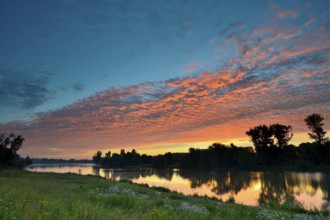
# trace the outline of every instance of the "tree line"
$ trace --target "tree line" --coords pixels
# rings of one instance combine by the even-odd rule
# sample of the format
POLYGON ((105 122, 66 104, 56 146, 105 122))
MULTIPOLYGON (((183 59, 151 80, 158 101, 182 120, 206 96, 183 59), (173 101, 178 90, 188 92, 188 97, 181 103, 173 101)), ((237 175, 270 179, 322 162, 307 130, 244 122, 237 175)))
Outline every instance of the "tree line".
POLYGON ((231 168, 256 168, 262 166, 275 166, 279 165, 290 166, 295 166, 299 168, 307 168, 314 165, 330 165, 330 140, 325 136, 326 132, 323 127, 324 118, 319 114, 310 114, 304 121, 310 130, 308 136, 315 141, 311 143, 302 143, 297 146, 288 143, 293 138, 292 126, 279 124, 261 125, 249 129, 246 133, 253 144, 253 147, 240 147, 233 144, 227 145, 219 143, 214 143, 206 149, 190 148, 188 153, 167 153, 162 155, 152 156, 144 154, 140 154, 135 150, 129 151, 121 150, 119 154, 108 151, 103 157, 101 151, 97 151, 93 156, 93 161, 102 167, 109 168, 121 168, 133 166, 151 166, 156 168, 177 167, 183 169, 208 169, 231 168))
POLYGON ((61 163, 66 164, 83 163, 92 163, 94 162, 90 159, 63 159, 45 158, 33 158, 31 159, 34 164, 57 164, 55 163, 63 164, 61 163))

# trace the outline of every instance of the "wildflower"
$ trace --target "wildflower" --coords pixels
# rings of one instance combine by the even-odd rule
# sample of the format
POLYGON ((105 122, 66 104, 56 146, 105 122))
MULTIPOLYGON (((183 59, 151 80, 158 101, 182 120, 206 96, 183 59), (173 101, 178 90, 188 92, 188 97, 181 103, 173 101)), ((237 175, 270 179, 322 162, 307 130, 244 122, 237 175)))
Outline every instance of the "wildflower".
POLYGON ((209 213, 205 207, 201 207, 191 204, 190 204, 187 202, 182 202, 180 208, 187 211, 198 213, 204 215, 208 215, 209 213))
POLYGON ((277 219, 279 218, 278 213, 270 213, 269 210, 265 209, 262 209, 257 215, 256 217, 259 219, 277 219))
POLYGON ((312 220, 314 219, 310 216, 306 214, 298 214, 294 215, 293 219, 296 220, 312 220))
POLYGON ((143 199, 148 199, 150 197, 148 195, 142 194, 138 196, 140 197, 138 198, 143 199))

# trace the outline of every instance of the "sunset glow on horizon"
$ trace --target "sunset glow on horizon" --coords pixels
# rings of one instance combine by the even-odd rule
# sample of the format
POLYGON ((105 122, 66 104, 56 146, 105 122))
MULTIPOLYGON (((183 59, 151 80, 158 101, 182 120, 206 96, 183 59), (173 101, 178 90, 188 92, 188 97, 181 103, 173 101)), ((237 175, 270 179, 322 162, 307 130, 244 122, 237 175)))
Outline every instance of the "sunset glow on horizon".
POLYGON ((330 3, 326 1, 192 1, 131 1, 127 2, 108 0, 93 2, 85 0, 35 1, 23 1, 14 0, 0 2, 0 31, 1 35, 0 68, 0 132, 14 132, 23 136, 26 140, 19 154, 33 157, 90 159, 97 150, 117 152, 121 149, 130 150, 135 149, 140 153, 155 155, 168 152, 187 152, 190 147, 206 148, 215 142, 240 146, 253 146, 245 132, 250 128, 258 125, 279 123, 292 126, 294 136, 290 143, 295 144, 310 141, 304 120, 309 114, 318 113, 324 117, 325 131, 330 129, 330 3))

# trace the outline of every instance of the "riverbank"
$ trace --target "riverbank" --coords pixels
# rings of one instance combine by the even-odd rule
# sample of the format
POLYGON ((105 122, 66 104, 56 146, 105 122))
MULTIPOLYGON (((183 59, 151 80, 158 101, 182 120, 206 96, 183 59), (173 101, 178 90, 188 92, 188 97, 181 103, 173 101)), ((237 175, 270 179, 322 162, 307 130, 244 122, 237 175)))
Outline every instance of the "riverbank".
POLYGON ((150 188, 146 186, 133 184, 127 181, 119 182, 104 179, 99 177, 91 176, 83 176, 75 174, 37 173, 13 169, 8 170, 0 170, 0 219, 276 219, 328 219, 328 216, 324 217, 327 213, 307 212, 297 207, 288 204, 283 206, 261 207, 252 207, 217 201, 207 198, 192 196, 185 196, 168 190, 163 188, 150 188))

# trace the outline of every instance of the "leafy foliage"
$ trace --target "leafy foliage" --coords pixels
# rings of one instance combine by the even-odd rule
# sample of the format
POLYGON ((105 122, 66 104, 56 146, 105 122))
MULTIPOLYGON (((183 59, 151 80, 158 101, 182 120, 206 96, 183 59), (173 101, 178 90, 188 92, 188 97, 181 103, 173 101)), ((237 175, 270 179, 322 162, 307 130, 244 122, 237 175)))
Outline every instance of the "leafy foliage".
POLYGON ((322 126, 325 124, 321 122, 325 119, 319 114, 310 114, 305 120, 305 122, 308 127, 311 131, 311 133, 308 133, 308 134, 312 140, 313 138, 317 143, 322 144, 325 140, 326 142, 326 138, 324 138, 326 131, 325 132, 322 126))
POLYGON ((93 159, 94 163, 99 164, 101 163, 101 159, 102 153, 101 151, 97 151, 93 157, 93 159))
POLYGON ((11 133, 8 137, 5 133, 1 133, 0 136, 0 165, 4 165, 9 163, 11 161, 18 155, 17 152, 21 147, 24 141, 24 138, 20 135, 18 135, 18 136, 13 133, 11 133))
POLYGON ((272 133, 274 138, 275 138, 277 142, 276 143, 277 147, 282 148, 286 147, 293 136, 292 129, 293 128, 289 125, 287 126, 279 124, 272 124, 270 127, 271 133, 272 133))
POLYGON ((267 165, 273 164, 280 163, 281 158, 280 157, 285 149, 284 148, 288 146, 288 143, 291 139, 293 135, 291 132, 293 128, 289 125, 287 126, 279 124, 273 124, 269 126, 262 125, 252 128, 248 131, 246 133, 250 138, 255 147, 258 156, 261 163, 267 165))

